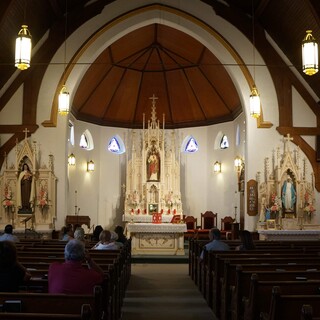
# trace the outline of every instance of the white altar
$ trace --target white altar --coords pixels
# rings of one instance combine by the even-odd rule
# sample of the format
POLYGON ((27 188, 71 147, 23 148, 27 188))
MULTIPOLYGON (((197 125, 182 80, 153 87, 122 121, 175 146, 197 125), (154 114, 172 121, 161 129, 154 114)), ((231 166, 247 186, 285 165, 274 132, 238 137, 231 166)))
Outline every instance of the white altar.
POLYGON ((155 213, 161 213, 163 218, 163 222, 170 222, 174 215, 182 215, 182 207, 180 187, 180 149, 178 148, 179 142, 174 130, 170 131, 165 131, 165 118, 163 114, 162 126, 156 115, 156 96, 149 98, 152 100, 151 117, 147 122, 143 118, 143 126, 142 130, 133 130, 129 136, 126 143, 132 146, 127 148, 126 183, 123 187, 124 201, 124 206, 123 221, 128 222, 152 222, 152 215, 155 213))
POLYGON ((301 241, 320 240, 320 230, 258 230, 260 240, 273 241, 295 241, 297 240, 301 241))
POLYGON ((184 246, 184 234, 187 230, 186 224, 181 224, 163 223, 159 224, 145 223, 129 223, 127 226, 127 235, 132 238, 132 255, 185 255, 184 246))

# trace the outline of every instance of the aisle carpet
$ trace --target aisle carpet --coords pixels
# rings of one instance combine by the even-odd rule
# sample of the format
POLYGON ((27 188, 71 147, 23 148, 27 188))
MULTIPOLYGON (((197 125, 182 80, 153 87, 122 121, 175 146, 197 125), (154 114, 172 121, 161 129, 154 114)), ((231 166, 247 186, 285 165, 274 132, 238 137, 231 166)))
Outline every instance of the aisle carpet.
POLYGON ((199 291, 191 279, 188 274, 188 264, 132 264, 132 275, 127 289, 126 296, 124 300, 122 320, 173 320, 177 320, 181 319, 186 320, 211 320, 215 319, 214 315, 199 291))

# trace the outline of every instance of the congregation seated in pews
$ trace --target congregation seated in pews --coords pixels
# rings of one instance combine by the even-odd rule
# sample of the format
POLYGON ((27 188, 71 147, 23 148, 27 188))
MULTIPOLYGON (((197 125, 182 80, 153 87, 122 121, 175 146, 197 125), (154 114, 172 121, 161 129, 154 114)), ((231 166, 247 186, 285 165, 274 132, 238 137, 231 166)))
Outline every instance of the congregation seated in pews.
MULTIPOLYGON (((117 246, 115 250, 96 250, 90 249, 97 243, 89 240, 84 242, 77 240, 68 241, 36 239, 21 239, 15 244, 17 259, 30 276, 19 283, 19 287, 14 288, 12 295, 8 295, 7 288, 1 289, 1 273, 0 280, 0 303, 2 307, 0 314, 0 319, 73 319, 99 319, 116 320, 120 319, 122 305, 126 289, 131 273, 131 240, 124 241, 121 248, 117 246), (66 247, 70 246, 69 255, 73 256, 75 252, 72 247, 73 242, 80 243, 84 250, 85 255, 77 265, 82 268, 94 267, 94 262, 100 270, 101 276, 97 282, 93 282, 90 291, 62 291, 55 286, 55 291, 50 284, 50 267, 64 265, 66 256, 66 247), (14 306, 10 301, 17 301, 14 306)), ((84 288, 84 279, 88 277, 82 277, 80 281, 70 281, 72 287, 77 286, 79 290, 84 288)), ((58 283, 61 289, 61 278, 58 283)))

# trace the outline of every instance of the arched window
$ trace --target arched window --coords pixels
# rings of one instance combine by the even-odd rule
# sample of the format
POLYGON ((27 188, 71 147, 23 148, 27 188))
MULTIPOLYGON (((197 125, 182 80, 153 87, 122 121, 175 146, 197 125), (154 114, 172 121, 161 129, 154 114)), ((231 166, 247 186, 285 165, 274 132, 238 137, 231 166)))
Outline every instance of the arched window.
POLYGON ((240 127, 241 126, 237 125, 236 132, 236 146, 239 146, 240 144, 240 137, 241 139, 240 134, 240 127))
POLYGON ((122 139, 121 139, 119 135, 114 135, 110 140, 108 144, 108 151, 113 152, 111 153, 121 154, 125 153, 125 146, 122 139))
POLYGON ((94 145, 92 136, 89 130, 87 128, 82 135, 81 134, 79 146, 83 149, 89 150, 93 150, 94 149, 94 145))
POLYGON ((74 125, 72 121, 70 119, 68 123, 69 129, 69 138, 68 140, 73 147, 74 145, 74 125))
POLYGON ((193 153, 197 152, 199 148, 196 140, 193 136, 189 135, 183 140, 183 142, 181 146, 181 152, 188 153, 193 153))

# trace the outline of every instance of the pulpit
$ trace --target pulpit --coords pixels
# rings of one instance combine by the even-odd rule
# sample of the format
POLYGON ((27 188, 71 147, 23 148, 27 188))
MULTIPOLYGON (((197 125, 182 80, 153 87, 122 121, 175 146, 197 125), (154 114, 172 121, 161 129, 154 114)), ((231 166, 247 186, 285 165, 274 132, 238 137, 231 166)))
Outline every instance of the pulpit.
POLYGON ((80 225, 80 226, 84 224, 90 229, 90 218, 89 216, 69 215, 67 216, 66 217, 66 224, 72 224, 73 226, 76 225, 80 225))

